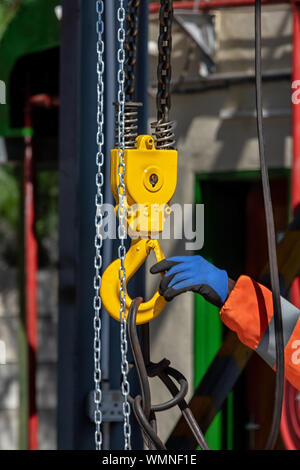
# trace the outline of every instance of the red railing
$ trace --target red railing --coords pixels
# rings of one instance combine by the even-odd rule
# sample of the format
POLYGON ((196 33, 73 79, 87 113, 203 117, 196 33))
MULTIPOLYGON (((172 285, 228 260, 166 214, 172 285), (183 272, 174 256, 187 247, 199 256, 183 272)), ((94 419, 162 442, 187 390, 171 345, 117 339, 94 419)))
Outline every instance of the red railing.
MULTIPOLYGON (((254 5, 255 1, 253 0, 212 0, 210 1, 201 1, 197 7, 200 10, 211 10, 227 8, 240 7, 250 6, 254 5)), ((174 9, 189 10, 193 10, 196 4, 195 1, 175 1, 173 4, 174 9)), ((300 0, 262 0, 262 4, 275 4, 292 3, 296 3, 300 0)), ((156 2, 149 5, 149 13, 155 13, 159 12, 160 7, 160 3, 156 2)))

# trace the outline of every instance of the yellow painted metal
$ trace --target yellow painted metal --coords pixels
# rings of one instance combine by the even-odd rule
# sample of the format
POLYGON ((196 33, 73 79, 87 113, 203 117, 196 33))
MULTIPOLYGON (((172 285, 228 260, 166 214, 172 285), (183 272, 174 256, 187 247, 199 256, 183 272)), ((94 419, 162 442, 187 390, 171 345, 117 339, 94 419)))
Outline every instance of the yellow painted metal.
MULTIPOLYGON (((169 203, 175 191, 177 182, 177 150, 156 150, 153 138, 148 135, 142 135, 137 138, 136 149, 126 149, 124 155, 126 171, 124 180, 125 180, 127 207, 127 219, 129 231, 139 232, 140 236, 148 236, 163 231, 164 223, 170 212, 169 203), (154 178, 153 183, 151 183, 153 176, 154 178)), ((118 171, 119 160, 118 149, 111 150, 111 186, 114 197, 117 204, 116 212, 118 208, 118 184, 119 182, 118 171)))
MULTIPOLYGON (((165 258, 157 240, 150 238, 163 230, 165 221, 171 212, 169 203, 175 191, 177 182, 177 150, 156 149, 153 138, 148 135, 140 135, 136 141, 136 149, 125 149, 124 155, 126 172, 124 177, 126 192, 127 226, 127 232, 132 238, 131 246, 125 257, 126 284, 144 262, 151 251, 154 250, 157 261, 165 258)), ((120 281, 119 276, 120 260, 115 260, 105 271, 102 277, 100 293, 103 305, 109 314, 115 319, 120 321, 120 302, 119 297, 120 281)), ((165 299, 156 292, 149 301, 141 303, 137 316, 137 324, 149 322, 161 312, 165 305, 165 299)), ((118 173, 119 159, 118 149, 112 149, 111 154, 111 187, 116 203, 116 213, 118 209, 118 191, 119 177, 118 173)), ((126 289, 126 314, 127 316, 131 300, 126 289)))
MULTIPOLYGON (((157 261, 163 260, 164 256, 157 240, 145 239, 132 240, 131 246, 126 255, 124 264, 126 272, 126 319, 127 317, 129 308, 132 300, 127 292, 127 283, 145 261, 151 250, 154 250, 157 261)), ((120 321, 120 302, 119 298, 120 282, 119 276, 120 260, 118 259, 111 263, 103 274, 102 279, 100 293, 103 305, 109 314, 115 319, 120 321)), ((146 323, 157 317, 164 307, 166 302, 164 298, 157 291, 149 301, 141 303, 137 316, 137 324, 146 323)))

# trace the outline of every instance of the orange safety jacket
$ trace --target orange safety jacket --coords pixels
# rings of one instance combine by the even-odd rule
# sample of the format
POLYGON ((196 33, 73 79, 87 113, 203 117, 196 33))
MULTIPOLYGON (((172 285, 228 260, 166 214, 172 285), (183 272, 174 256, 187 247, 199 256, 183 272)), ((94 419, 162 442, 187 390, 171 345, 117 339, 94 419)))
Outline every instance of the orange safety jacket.
MULTIPOLYGON (((248 276, 240 276, 220 312, 221 320, 232 330, 236 332, 241 342, 257 352, 274 370, 276 367, 276 355, 275 334, 273 312, 273 301, 271 291, 248 276)), ((282 314, 285 352, 285 374, 286 378, 296 389, 300 390, 300 310, 294 306, 285 299, 281 297, 282 314)))

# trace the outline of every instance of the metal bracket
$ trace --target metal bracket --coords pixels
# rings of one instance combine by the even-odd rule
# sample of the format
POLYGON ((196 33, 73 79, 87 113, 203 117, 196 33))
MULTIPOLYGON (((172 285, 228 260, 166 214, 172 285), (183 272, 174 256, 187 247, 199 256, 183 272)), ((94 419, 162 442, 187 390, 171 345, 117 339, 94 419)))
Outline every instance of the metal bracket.
MULTIPOLYGON (((101 409, 102 413, 102 422, 123 422, 123 402, 122 395, 120 390, 103 390, 102 395, 101 409)), ((87 412, 89 419, 93 422, 95 422, 94 417, 95 410, 94 395, 94 391, 90 391, 88 395, 87 400, 87 412)))
MULTIPOLYGON (((216 44, 216 37, 214 21, 214 16, 206 13, 201 14, 192 12, 177 10, 174 14, 174 20, 178 25, 195 43, 200 50, 203 62, 206 66, 207 70, 207 74, 213 72, 215 69, 215 63, 211 57, 215 54, 216 44)), ((199 72, 201 75, 201 67, 199 72)))

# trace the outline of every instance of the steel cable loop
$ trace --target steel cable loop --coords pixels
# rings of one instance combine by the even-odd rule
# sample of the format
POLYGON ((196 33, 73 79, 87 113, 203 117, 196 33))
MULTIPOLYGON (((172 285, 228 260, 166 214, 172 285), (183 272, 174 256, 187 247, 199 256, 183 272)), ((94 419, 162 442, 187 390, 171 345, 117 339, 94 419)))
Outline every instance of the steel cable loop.
MULTIPOLYGON (((188 405, 183 398, 178 404, 183 416, 194 436, 199 446, 204 450, 211 450, 197 422, 188 405)), ((184 378, 180 372, 172 368, 168 368, 168 372, 162 372, 159 377, 168 389, 174 396, 178 393, 178 389, 169 376, 170 375, 176 379, 174 380, 182 380, 181 376, 184 378)))
POLYGON ((186 378, 178 371, 168 366, 171 362, 165 359, 158 364, 152 363, 150 362, 146 367, 143 355, 140 345, 136 327, 136 319, 138 308, 143 299, 140 297, 133 300, 130 307, 128 317, 128 333, 134 359, 140 383, 142 398, 143 411, 147 419, 149 419, 151 411, 164 411, 171 408, 181 402, 187 393, 188 389, 188 384, 186 378), (159 376, 164 373, 167 376, 171 375, 181 385, 179 390, 174 386, 174 395, 172 399, 162 404, 151 406, 151 397, 148 376, 152 377, 159 376))
POLYGON ((128 334, 132 350, 134 361, 137 371, 141 388, 143 412, 144 412, 146 419, 149 419, 151 410, 151 398, 149 382, 147 373, 141 349, 137 332, 136 323, 137 312, 140 304, 144 301, 141 297, 138 297, 133 300, 130 306, 128 317, 128 334))
POLYGON ((146 445, 150 448, 161 449, 166 449, 157 434, 156 426, 155 413, 167 410, 175 406, 179 407, 190 429, 201 448, 205 450, 209 450, 209 446, 205 440, 204 436, 184 398, 188 390, 188 384, 186 378, 177 370, 169 366, 170 361, 164 359, 158 363, 151 363, 149 353, 149 330, 148 325, 144 325, 143 338, 145 345, 141 348, 137 332, 136 319, 139 306, 143 300, 140 297, 133 300, 130 306, 128 316, 128 333, 134 360, 138 375, 141 391, 141 395, 129 399, 137 420, 141 428, 146 445), (148 377, 157 377, 162 381, 173 397, 173 398, 164 403, 152 406, 149 381, 148 377), (173 379, 178 382, 179 388, 174 384, 173 379))
POLYGON ((185 377, 178 371, 169 367, 165 368, 167 369, 161 371, 157 375, 160 379, 166 386, 170 392, 173 396, 173 398, 166 402, 157 405, 153 405, 151 409, 156 412, 159 412, 167 410, 177 405, 178 405, 180 409, 184 409, 182 404, 185 397, 188 391, 188 383, 185 377), (178 389, 177 387, 170 378, 170 376, 174 378, 178 383, 180 388, 178 389))
POLYGON ((281 418, 284 388, 284 344, 280 295, 280 290, 277 260, 275 230, 270 188, 267 167, 265 157, 263 129, 262 85, 261 62, 261 0, 255 0, 255 68, 256 90, 257 126, 258 135, 259 151, 261 172, 265 210, 267 231, 269 260, 273 301, 276 345, 276 368, 277 366, 274 409, 271 428, 265 449, 270 450, 274 448, 279 430, 281 418))
POLYGON ((144 360, 138 337, 136 325, 136 319, 139 306, 144 300, 140 297, 133 299, 133 300, 130 306, 128 314, 128 334, 134 361, 138 375, 142 396, 139 395, 134 398, 130 397, 130 402, 133 408, 133 410, 141 428, 143 437, 146 444, 149 449, 156 449, 156 445, 160 445, 158 441, 155 444, 155 438, 153 441, 153 436, 156 435, 155 416, 151 411, 151 400, 150 387, 144 360), (143 426, 146 420, 153 431, 149 434, 148 426, 143 426), (140 399, 139 406, 135 403, 140 399))
POLYGON ((157 434, 155 429, 153 429, 153 428, 146 418, 142 408, 141 400, 142 400, 140 395, 134 398, 133 407, 134 412, 139 424, 143 430, 144 432, 153 443, 155 447, 156 450, 167 450, 165 446, 160 439, 157 434))

